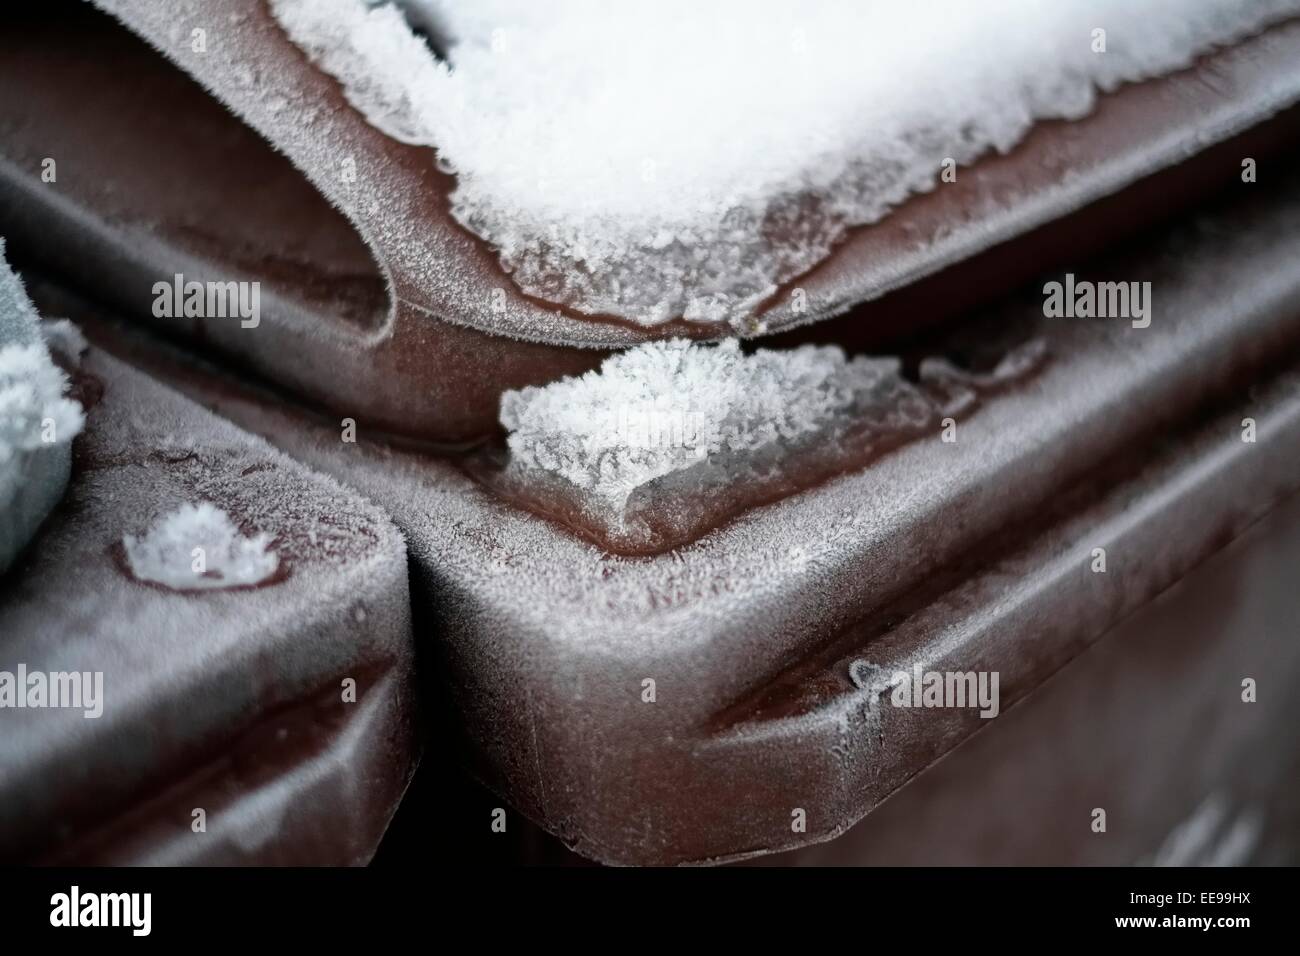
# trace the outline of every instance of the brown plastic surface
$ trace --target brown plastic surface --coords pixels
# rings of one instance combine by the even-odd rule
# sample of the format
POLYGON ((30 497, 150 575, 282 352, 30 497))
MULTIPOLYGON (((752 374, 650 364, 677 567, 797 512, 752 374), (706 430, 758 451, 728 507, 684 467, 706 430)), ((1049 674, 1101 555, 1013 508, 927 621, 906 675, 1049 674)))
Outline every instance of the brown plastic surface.
MULTIPOLYGON (((1119 320, 1045 319, 1039 293, 988 318, 989 328, 1042 334, 1054 360, 1032 380, 992 399, 962 424, 958 443, 916 442, 857 472, 772 506, 755 509, 690 545, 646 560, 602 554, 562 529, 492 498, 448 462, 373 443, 341 444, 334 424, 279 404, 83 310, 89 331, 300 459, 365 491, 401 524, 411 548, 419 635, 438 649, 438 673, 460 721, 473 771, 525 814, 590 858, 617 863, 677 863, 738 859, 833 838, 976 731, 996 736, 999 726, 967 710, 894 709, 874 677, 908 669, 999 671, 1003 715, 1106 632, 1264 516, 1300 486, 1300 229, 1300 190, 1293 184, 1182 223, 1157 245, 1077 267, 1080 276, 1152 282, 1158 307, 1147 329, 1119 320), (1109 555, 1106 574, 1090 570, 1099 546, 1109 555), (656 704, 641 698, 647 676, 658 682, 656 704), (1257 422, 1257 441, 1242 441, 1244 418, 1257 422), (806 830, 790 827, 796 808, 806 813, 806 830), (789 559, 797 553, 816 555, 810 566, 789 559)), ((42 299, 43 308, 81 318, 75 299, 42 299)), ((962 323, 951 344, 980 335, 979 323, 962 323)))
POLYGON ((413 771, 418 753, 407 570, 403 539, 381 511, 121 362, 92 350, 79 374, 79 395, 93 397, 85 433, 76 439, 71 488, 26 553, 0 581, 0 670, 102 672, 102 716, 88 719, 77 709, 6 709, 0 712, 0 862, 360 865, 372 856, 413 771), (202 499, 229 511, 236 522, 272 534, 282 567, 270 581, 252 588, 181 593, 131 578, 119 552, 123 534, 139 534, 180 504, 202 499), (356 681, 355 702, 345 701, 342 681, 356 681), (205 811, 205 829, 196 830, 196 808, 205 811))
POLYGON ((1300 742, 1292 730, 1300 723, 1300 698, 1287 690, 1300 678, 1300 645, 1294 640, 1300 609, 1286 569, 1300 565, 1300 496, 1293 495, 1226 547, 1113 629, 996 722, 909 782, 838 840, 756 860, 757 865, 1027 866, 1102 865, 1295 865, 1300 859, 1300 819, 1292 787, 1300 772, 1300 742), (1243 699, 1246 678, 1262 689, 1253 702, 1243 699), (1093 829, 1096 808, 1107 811, 1105 833, 1093 829))

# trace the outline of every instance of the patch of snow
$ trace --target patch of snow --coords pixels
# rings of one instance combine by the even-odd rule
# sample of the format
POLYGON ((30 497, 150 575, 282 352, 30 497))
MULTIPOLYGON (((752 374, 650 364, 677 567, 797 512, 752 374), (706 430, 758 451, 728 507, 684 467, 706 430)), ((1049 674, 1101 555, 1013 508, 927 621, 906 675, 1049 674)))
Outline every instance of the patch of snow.
POLYGON ((867 465, 883 455, 926 434, 939 435, 943 408, 957 389, 971 394, 955 415, 971 410, 981 394, 1002 388, 1036 371, 1046 354, 1041 342, 1034 340, 1015 350, 1035 352, 1035 362, 1011 362, 1017 369, 934 386, 913 384, 902 375, 899 358, 847 357, 839 347, 806 345, 792 350, 760 350, 746 355, 734 339, 711 345, 677 339, 648 343, 607 358, 598 371, 504 394, 500 411, 510 456, 503 469, 488 452, 485 465, 470 458, 469 471, 517 503, 555 518, 612 551, 655 554, 692 540, 747 509, 775 501, 867 465))
POLYGON ((278 569, 279 559, 275 552, 269 549, 270 536, 262 532, 250 538, 241 534, 227 513, 208 502, 185 504, 162 518, 142 537, 124 535, 123 544, 129 568, 136 578, 178 590, 205 590, 257 585, 269 579, 278 569))
POLYGON ((43 345, 11 345, 0 348, 0 470, 17 459, 19 455, 49 445, 69 442, 84 425, 84 414, 79 404, 62 396, 68 379, 51 361, 43 345))
POLYGON ((510 432, 508 443, 513 462, 519 467, 547 472, 564 479, 617 512, 637 489, 669 474, 694 467, 707 459, 751 455, 816 436, 845 421, 866 399, 879 393, 883 385, 901 386, 898 359, 847 358, 839 347, 806 345, 788 352, 760 350, 747 357, 733 338, 714 347, 679 339, 648 343, 608 358, 597 372, 503 394, 500 420, 510 432))
POLYGON ((1008 152, 1038 120, 1084 117, 1100 92, 1186 67, 1196 56, 1300 11, 1300 0, 984 0, 936 0, 910 4, 813 0, 796 5, 767 0, 656 0, 652 2, 489 0, 271 0, 272 9, 291 37, 325 70, 340 79, 349 98, 379 129, 404 142, 434 146, 443 167, 458 176, 451 209, 461 223, 494 246, 523 291, 589 313, 610 313, 651 326, 676 318, 739 323, 775 288, 821 261, 852 226, 876 222, 910 195, 933 188, 946 159, 964 165, 991 151, 1008 152), (439 60, 411 24, 431 35, 447 60, 439 60))
POLYGON ((4 262, 4 245, 0 240, 0 509, 13 499, 25 470, 25 462, 29 454, 43 448, 68 444, 84 426, 84 413, 79 404, 63 396, 68 383, 65 375, 51 360, 41 337, 38 317, 18 277, 4 262))

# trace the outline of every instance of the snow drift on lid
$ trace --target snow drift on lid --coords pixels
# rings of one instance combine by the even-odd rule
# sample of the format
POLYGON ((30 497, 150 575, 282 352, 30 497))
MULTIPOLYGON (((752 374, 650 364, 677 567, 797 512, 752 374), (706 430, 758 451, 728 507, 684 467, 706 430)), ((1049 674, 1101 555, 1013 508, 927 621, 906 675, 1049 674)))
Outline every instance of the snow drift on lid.
POLYGON ((921 3, 827 0, 791 4, 769 0, 553 0, 396 0, 271 0, 272 9, 293 39, 342 83, 349 98, 375 125, 401 141, 436 146, 440 161, 457 176, 452 211, 460 222, 493 245, 523 291, 589 313, 610 313, 652 326, 674 318, 742 321, 766 296, 825 257, 849 227, 876 221, 910 194, 932 188, 947 157, 965 165, 991 149, 1009 151, 1038 119, 1082 117, 1098 92, 1184 67, 1198 54, 1300 11, 1300 0, 929 0, 921 3), (441 62, 410 24, 416 24, 448 58, 441 62))

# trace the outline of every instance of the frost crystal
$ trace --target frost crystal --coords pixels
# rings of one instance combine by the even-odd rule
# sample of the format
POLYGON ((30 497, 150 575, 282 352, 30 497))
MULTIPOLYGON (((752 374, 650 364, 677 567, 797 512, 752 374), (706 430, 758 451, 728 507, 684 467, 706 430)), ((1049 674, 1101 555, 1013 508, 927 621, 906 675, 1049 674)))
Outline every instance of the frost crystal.
POLYGON ((483 478, 499 490, 599 541, 608 549, 647 554, 688 541, 745 509, 778 499, 865 463, 931 429, 938 412, 932 400, 901 376, 898 358, 846 357, 838 347, 805 346, 785 352, 762 350, 745 356, 734 339, 715 346, 675 340, 646 344, 608 358, 597 372, 503 395, 501 419, 508 430, 509 461, 504 469, 485 471, 483 478))
POLYGON ((292 38, 342 83, 351 101, 377 126, 402 141, 437 147, 439 160, 458 176, 451 204, 457 220, 493 245, 523 291, 590 313, 610 313, 652 325, 674 318, 741 321, 770 293, 826 256, 848 228, 877 221, 909 195, 933 187, 946 159, 967 165, 985 152, 1010 150, 1039 119, 1083 117, 1099 92, 1184 67, 1198 54, 1300 11, 1300 0, 928 0, 924 3, 748 0, 552 0, 400 0, 396 6, 365 0, 272 0, 272 8, 292 38), (448 58, 441 62, 410 26, 417 25, 448 58))
POLYGON ((83 410, 76 402, 62 396, 68 379, 54 364, 41 344, 11 345, 0 348, 0 469, 15 461, 21 453, 36 450, 46 445, 70 441, 80 430, 84 422, 83 410))
POLYGON ((17 275, 4 262, 4 243, 0 240, 0 523, 5 517, 4 512, 16 499, 21 483, 36 472, 28 472, 31 454, 41 449, 65 445, 79 433, 84 423, 84 413, 77 403, 63 396, 68 381, 62 371, 52 362, 41 337, 39 319, 17 275))
POLYGON ((512 460, 520 467, 553 473, 618 510, 638 488, 671 473, 691 468, 707 459, 752 455, 823 432, 888 380, 897 382, 897 359, 846 358, 840 348, 805 346, 789 352, 762 350, 745 357, 734 338, 715 347, 678 340, 648 344, 607 358, 599 370, 542 387, 504 393, 500 420, 511 433, 508 442, 512 460))
POLYGON ((240 533, 227 513, 207 502, 183 505, 160 520, 142 537, 124 535, 123 544, 130 571, 139 580, 160 584, 176 590, 204 590, 256 585, 269 579, 279 567, 278 556, 268 548, 271 539, 265 532, 249 538, 240 533))
POLYGON ((926 435, 937 436, 945 416, 962 417, 974 411, 983 397, 1003 391, 1036 374, 1048 357, 1045 341, 1034 338, 1006 351, 988 371, 973 371, 936 356, 921 361, 919 384, 904 378, 898 357, 847 357, 839 347, 806 345, 792 350, 761 350, 745 355, 734 338, 715 346, 679 340, 646 343, 608 358, 597 372, 503 394, 500 418, 508 433, 509 457, 504 466, 489 452, 468 463, 472 473, 516 502, 560 521, 611 551, 654 554, 694 539, 740 513, 867 466, 885 454, 926 435))

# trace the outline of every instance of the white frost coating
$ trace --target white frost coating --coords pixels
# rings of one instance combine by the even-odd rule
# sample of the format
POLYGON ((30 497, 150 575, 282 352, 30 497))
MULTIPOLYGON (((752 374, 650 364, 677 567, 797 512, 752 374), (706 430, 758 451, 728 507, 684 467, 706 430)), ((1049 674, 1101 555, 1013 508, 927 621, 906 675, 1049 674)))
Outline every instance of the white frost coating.
POLYGON ((739 322, 780 283, 812 267, 854 225, 875 222, 910 194, 932 188, 945 157, 966 165, 990 149, 1008 151, 1038 119, 1083 117, 1099 91, 1186 67, 1196 55, 1300 11, 1300 0, 929 0, 921 3, 827 0, 791 4, 765 0, 553 0, 399 0, 409 18, 435 33, 451 64, 439 63, 396 7, 365 0, 271 0, 288 33, 326 70, 340 78, 350 99, 375 125, 400 140, 437 146, 441 161, 458 176, 452 210, 460 222, 494 245, 523 291, 593 313, 612 313, 651 325, 676 317, 739 322), (1097 29, 1105 29, 1105 53, 1095 51, 1097 29))
POLYGON ((183 505, 160 520, 142 537, 124 535, 123 544, 128 564, 133 575, 139 579, 179 590, 204 590, 256 585, 269 579, 279 567, 278 555, 268 549, 270 538, 263 532, 249 539, 240 533, 227 513, 207 502, 183 505))
POLYGON ((859 357, 849 361, 839 347, 806 345, 790 351, 760 350, 746 357, 733 338, 713 347, 679 339, 646 344, 608 357, 598 371, 540 386, 503 394, 500 420, 508 430, 512 465, 527 470, 536 469, 568 481, 618 513, 636 490, 665 475, 690 469, 708 459, 726 461, 791 446, 844 424, 856 407, 877 393, 883 382, 898 382, 899 360, 859 357))
POLYGON ((23 478, 25 458, 37 449, 69 443, 84 426, 84 414, 79 404, 63 396, 68 379, 52 361, 41 338, 38 316, 17 276, 4 261, 4 244, 0 239, 0 508, 11 500, 23 478))
POLYGON ((62 371, 54 365, 42 345, 11 345, 0 349, 0 471, 22 454, 48 445, 66 443, 79 433, 84 423, 84 414, 79 404, 62 396, 68 380, 62 371))

